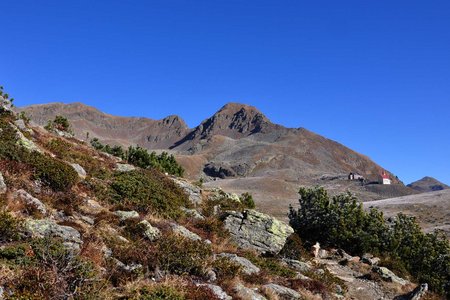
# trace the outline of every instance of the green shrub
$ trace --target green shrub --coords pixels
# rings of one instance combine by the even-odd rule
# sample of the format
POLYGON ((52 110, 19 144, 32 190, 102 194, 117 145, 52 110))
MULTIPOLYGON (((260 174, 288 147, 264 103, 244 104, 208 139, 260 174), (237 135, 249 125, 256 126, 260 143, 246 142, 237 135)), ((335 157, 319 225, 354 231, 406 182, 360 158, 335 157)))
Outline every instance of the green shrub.
POLYGON ((125 154, 125 158, 127 162, 136 166, 143 168, 149 168, 149 167, 158 169, 163 172, 182 177, 184 173, 184 169, 178 164, 174 156, 170 155, 166 152, 162 152, 159 156, 154 152, 149 153, 147 149, 138 146, 136 147, 130 146, 125 154))
POLYGON ((141 289, 139 293, 140 295, 133 299, 148 300, 185 300, 184 293, 180 292, 175 288, 171 286, 162 284, 164 285, 158 285, 154 287, 148 288, 148 287, 141 289))
POLYGON ((31 165, 34 169, 33 176, 37 179, 39 179, 46 184, 56 191, 65 191, 71 188, 78 180, 78 175, 76 171, 69 165, 59 160, 37 152, 32 152, 27 154, 26 162, 31 165))
POLYGON ((187 195, 172 181, 168 179, 157 170, 136 170, 129 172, 116 173, 113 178, 110 189, 110 195, 109 199, 114 203, 145 213, 151 212, 156 213, 164 217, 174 218, 175 219, 182 215, 181 206, 188 207, 190 204, 187 195))
POLYGON ((450 294, 450 245, 446 237, 438 233, 424 234, 421 230, 415 218, 401 214, 397 215, 392 224, 388 225, 384 219, 382 212, 372 208, 369 212, 364 211, 361 204, 356 203, 356 198, 349 194, 335 196, 331 200, 324 188, 316 188, 310 189, 300 188, 300 207, 296 212, 291 206, 289 216, 291 225, 302 239, 312 244, 316 242, 329 246, 339 247, 351 253, 360 255, 367 252, 378 254, 384 257, 384 262, 404 274, 406 270, 420 282, 427 282, 433 291, 450 294))
POLYGON ((190 275, 203 276, 205 272, 205 267, 207 266, 212 254, 211 246, 201 241, 193 241, 184 237, 173 234, 167 236, 162 238, 158 241, 156 258, 160 269, 167 271, 174 274, 181 275, 187 274, 190 275))
POLYGON ((21 223, 20 221, 19 221, 7 212, 3 211, 0 211, 0 242, 2 242, 15 241, 20 239, 21 223))
POLYGON ((230 258, 224 257, 220 257, 213 262, 212 265, 213 270, 215 271, 219 280, 230 280, 238 276, 242 268, 242 267, 229 259, 230 258))
POLYGON ((67 132, 71 133, 71 126, 67 118, 64 117, 60 115, 57 115, 53 120, 49 120, 47 124, 44 128, 50 131, 54 130, 55 129, 60 131, 67 132))
POLYGON ((301 260, 306 258, 310 258, 311 256, 310 252, 304 247, 303 243, 300 238, 297 234, 293 234, 288 237, 288 238, 283 248, 280 252, 279 255, 282 257, 289 258, 287 259, 301 260))
POLYGON ((256 208, 255 207, 255 203, 251 194, 247 192, 246 192, 241 195, 240 200, 242 204, 245 208, 252 209, 256 208))

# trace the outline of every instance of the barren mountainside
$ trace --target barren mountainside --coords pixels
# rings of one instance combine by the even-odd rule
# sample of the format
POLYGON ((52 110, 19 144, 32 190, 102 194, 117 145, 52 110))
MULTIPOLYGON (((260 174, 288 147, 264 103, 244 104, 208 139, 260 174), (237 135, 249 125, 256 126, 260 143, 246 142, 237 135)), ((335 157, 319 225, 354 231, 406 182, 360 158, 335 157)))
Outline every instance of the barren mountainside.
POLYGON ((35 105, 17 109, 25 112, 37 125, 44 125, 58 114, 68 118, 73 127, 76 137, 86 140, 86 133, 89 132, 89 138, 98 137, 102 142, 126 146, 136 144, 149 149, 163 149, 172 151, 186 170, 186 176, 190 179, 197 180, 203 178, 207 187, 223 187, 234 192, 240 192, 243 184, 249 187, 261 209, 279 216, 286 216, 285 205, 280 205, 280 200, 284 203, 295 203, 299 185, 323 185, 333 192, 343 192, 348 189, 354 192, 363 200, 373 200, 416 193, 416 191, 406 187, 392 174, 388 172, 396 187, 368 188, 352 183, 345 182, 350 172, 361 174, 369 181, 376 181, 384 169, 367 157, 331 140, 303 128, 288 128, 273 123, 255 107, 236 103, 229 103, 193 129, 189 129, 183 120, 177 116, 170 116, 161 120, 154 120, 146 118, 130 118, 113 116, 103 113, 96 109, 79 103, 68 104, 52 103, 41 105, 35 105))

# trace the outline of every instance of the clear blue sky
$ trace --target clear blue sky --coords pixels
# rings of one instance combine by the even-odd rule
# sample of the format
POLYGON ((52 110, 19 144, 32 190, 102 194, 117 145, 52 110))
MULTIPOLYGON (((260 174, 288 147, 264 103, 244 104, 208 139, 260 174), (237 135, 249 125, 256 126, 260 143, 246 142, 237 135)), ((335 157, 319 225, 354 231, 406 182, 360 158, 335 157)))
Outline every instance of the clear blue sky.
POLYGON ((112 114, 156 118, 178 113, 193 127, 228 102, 240 102, 257 106, 273 121, 291 127, 304 127, 342 143, 370 157, 408 183, 428 174, 450 184, 450 1, 304 1, 196 0, 126 1, 70 1, 0 0, 0 37, 0 81, 21 106, 35 103, 80 101, 112 114))

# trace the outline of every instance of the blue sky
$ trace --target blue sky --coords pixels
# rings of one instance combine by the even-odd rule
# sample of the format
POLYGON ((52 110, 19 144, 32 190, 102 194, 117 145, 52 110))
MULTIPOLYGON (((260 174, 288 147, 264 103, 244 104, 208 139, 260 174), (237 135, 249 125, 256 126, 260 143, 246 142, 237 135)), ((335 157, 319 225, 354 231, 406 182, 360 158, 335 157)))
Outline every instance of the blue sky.
POLYGON ((158 119, 170 114, 178 114, 192 127, 228 102, 240 102, 256 106, 273 121, 289 127, 304 127, 344 144, 370 157, 408 183, 429 174, 450 185, 450 1, 304 1, 196 0, 126 1, 46 1, 0 0, 1 19, 0 82, 16 100, 16 105, 52 102, 84 102, 111 114, 148 117, 158 119))

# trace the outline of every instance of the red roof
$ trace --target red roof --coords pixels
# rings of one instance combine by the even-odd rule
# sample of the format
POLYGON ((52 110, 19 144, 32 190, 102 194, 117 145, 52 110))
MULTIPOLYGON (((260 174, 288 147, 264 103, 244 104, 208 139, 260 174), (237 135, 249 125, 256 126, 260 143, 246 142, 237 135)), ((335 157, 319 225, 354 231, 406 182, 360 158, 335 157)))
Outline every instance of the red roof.
POLYGON ((389 175, 385 173, 384 173, 381 175, 383 179, 390 179, 389 175))

